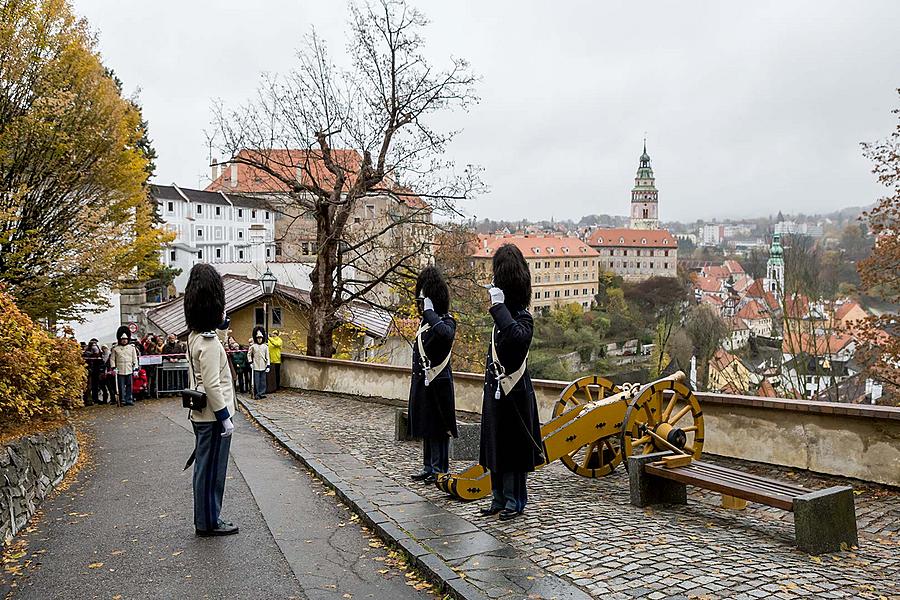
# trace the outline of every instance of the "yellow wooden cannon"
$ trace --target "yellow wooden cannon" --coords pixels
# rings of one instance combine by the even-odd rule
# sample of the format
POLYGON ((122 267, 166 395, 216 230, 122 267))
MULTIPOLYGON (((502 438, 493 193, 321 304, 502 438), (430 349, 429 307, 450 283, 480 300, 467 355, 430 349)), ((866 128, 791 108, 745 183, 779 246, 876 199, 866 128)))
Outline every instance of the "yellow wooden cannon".
MULTIPOLYGON (((553 411, 553 418, 541 427, 542 441, 546 462, 538 468, 558 459, 573 472, 584 477, 596 478, 610 474, 627 456, 667 450, 690 455, 695 459, 701 456, 704 434, 703 415, 698 401, 684 382, 684 373, 678 373, 647 384, 624 384, 620 388, 604 377, 590 376, 575 380, 564 389, 553 411)), ((491 493, 490 473, 477 463, 460 473, 440 475, 436 484, 442 490, 459 499, 472 500, 485 497, 491 493)))

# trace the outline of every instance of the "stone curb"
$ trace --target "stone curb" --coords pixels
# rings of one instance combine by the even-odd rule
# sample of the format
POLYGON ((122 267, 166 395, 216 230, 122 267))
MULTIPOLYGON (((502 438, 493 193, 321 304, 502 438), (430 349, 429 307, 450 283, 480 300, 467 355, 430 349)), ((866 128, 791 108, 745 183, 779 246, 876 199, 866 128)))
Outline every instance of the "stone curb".
POLYGON ((443 591, 458 600, 489 600, 486 595, 447 566, 441 558, 428 550, 398 527, 393 521, 366 499, 362 497, 333 471, 316 459, 305 455, 302 447, 292 441, 269 419, 244 402, 242 398, 236 398, 239 404, 255 422, 274 438, 277 442, 306 467, 356 513, 365 524, 370 527, 385 541, 395 546, 403 552, 410 563, 427 575, 428 579, 441 587, 443 591))

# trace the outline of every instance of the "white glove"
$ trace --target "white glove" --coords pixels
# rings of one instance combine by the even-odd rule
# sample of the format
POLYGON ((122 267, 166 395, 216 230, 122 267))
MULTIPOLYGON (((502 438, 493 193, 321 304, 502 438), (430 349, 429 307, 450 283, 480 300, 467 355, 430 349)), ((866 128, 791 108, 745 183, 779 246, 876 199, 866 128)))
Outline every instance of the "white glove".
POLYGON ((234 430, 234 425, 232 420, 230 417, 221 422, 224 430, 221 436, 224 437, 230 437, 234 430))
POLYGON ((489 290, 490 299, 492 305, 500 304, 505 302, 505 297, 504 292, 500 288, 496 287, 491 287, 489 290))
POLYGON ((426 310, 434 310, 434 306, 432 301, 430 298, 426 297, 423 300, 423 311, 426 310))
POLYGON ((267 366, 265 370, 265 373, 269 373, 270 371, 270 367, 267 366))

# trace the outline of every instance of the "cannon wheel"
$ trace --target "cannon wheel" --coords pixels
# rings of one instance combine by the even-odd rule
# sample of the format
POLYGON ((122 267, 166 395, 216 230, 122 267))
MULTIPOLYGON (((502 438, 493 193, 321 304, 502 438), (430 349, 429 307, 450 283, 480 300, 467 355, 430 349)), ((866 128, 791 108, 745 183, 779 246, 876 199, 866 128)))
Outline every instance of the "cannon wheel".
MULTIPOLYGON (((560 458, 564 465, 574 473, 586 477, 594 478, 609 475, 622 460, 622 454, 617 440, 614 435, 596 441, 560 458)), ((619 388, 608 379, 598 376, 587 376, 572 382, 563 391, 554 407, 552 417, 556 418, 572 408, 620 392, 619 388)))
POLYGON ((669 431, 680 429, 685 435, 684 451, 699 460, 704 440, 704 424, 702 411, 698 401, 690 389, 680 381, 662 380, 646 387, 627 409, 625 420, 620 437, 620 444, 626 458, 632 455, 669 450, 666 446, 650 435, 649 430, 666 439, 669 431), (667 390, 671 392, 669 399, 665 398, 667 390))

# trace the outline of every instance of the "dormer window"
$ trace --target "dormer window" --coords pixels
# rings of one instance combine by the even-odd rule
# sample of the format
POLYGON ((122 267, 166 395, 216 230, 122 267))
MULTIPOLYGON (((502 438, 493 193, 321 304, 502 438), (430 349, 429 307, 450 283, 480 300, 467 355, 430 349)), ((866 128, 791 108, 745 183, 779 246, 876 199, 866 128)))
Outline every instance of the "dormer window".
POLYGON ((646 238, 642 238, 642 244, 646 245, 647 241, 646 242, 646 238))
POLYGON ((532 250, 533 253, 538 254, 540 253, 540 248, 538 247, 533 247, 532 250))
POLYGON ((568 253, 569 252, 569 248, 567 247, 563 247, 563 249, 562 249, 564 253, 568 253))
POLYGON ((624 238, 622 237, 619 238, 619 243, 622 244, 624 243, 624 238))
POLYGON ((664 238, 663 243, 667 245, 669 242, 669 240, 664 238))
POLYGON ((555 254, 555 248, 552 247, 548 247, 547 249, 549 253, 553 254, 554 252, 555 254))

